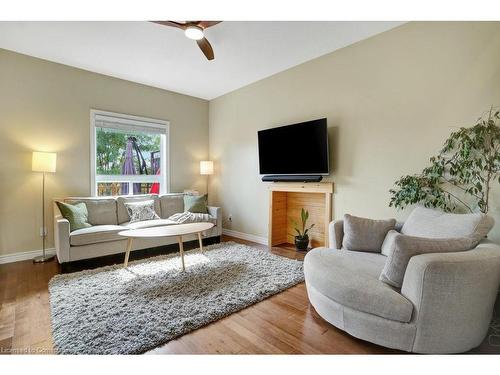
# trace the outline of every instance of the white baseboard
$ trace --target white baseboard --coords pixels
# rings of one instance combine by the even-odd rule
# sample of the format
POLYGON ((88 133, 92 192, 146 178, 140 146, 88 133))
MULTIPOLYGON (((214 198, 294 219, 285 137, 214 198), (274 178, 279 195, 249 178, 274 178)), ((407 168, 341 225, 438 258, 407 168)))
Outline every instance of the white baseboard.
POLYGON ((223 228, 222 233, 226 235, 246 240, 254 242, 265 245, 267 245, 268 241, 267 237, 262 237, 254 235, 236 231, 228 229, 223 228))
MULTIPOLYGON (((37 256, 41 256, 43 252, 42 250, 32 250, 34 251, 30 251, 8 254, 4 255, 0 255, 0 264, 3 264, 15 262, 27 260, 30 260, 37 256)), ((57 253, 56 252, 55 248, 48 248, 50 249, 46 249, 46 255, 54 255, 57 253)))

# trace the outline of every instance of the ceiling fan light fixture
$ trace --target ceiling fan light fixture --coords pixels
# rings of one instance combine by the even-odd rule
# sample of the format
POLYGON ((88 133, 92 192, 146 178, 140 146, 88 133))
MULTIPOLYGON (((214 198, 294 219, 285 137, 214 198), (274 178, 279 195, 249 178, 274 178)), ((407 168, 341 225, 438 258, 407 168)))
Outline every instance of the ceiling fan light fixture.
POLYGON ((204 38, 204 34, 203 30, 199 27, 195 26, 188 26, 185 30, 184 32, 186 37, 193 40, 200 40, 204 38))

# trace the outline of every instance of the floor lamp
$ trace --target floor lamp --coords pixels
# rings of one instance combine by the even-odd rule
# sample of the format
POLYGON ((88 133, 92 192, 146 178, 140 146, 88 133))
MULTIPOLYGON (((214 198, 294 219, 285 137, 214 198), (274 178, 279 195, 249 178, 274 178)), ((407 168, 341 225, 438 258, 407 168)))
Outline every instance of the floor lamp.
POLYGON ((46 240, 47 232, 45 222, 45 173, 54 173, 56 170, 56 153, 40 152, 33 152, 32 157, 32 171, 37 172, 42 172, 42 233, 41 231, 42 239, 42 255, 34 258, 33 261, 35 263, 41 263, 46 262, 53 259, 55 255, 47 256, 45 252, 46 250, 46 240))
POLYGON ((206 192, 208 196, 209 181, 209 177, 208 176, 213 174, 214 170, 214 166, 213 161, 200 161, 200 175, 205 175, 207 176, 206 185, 206 192))

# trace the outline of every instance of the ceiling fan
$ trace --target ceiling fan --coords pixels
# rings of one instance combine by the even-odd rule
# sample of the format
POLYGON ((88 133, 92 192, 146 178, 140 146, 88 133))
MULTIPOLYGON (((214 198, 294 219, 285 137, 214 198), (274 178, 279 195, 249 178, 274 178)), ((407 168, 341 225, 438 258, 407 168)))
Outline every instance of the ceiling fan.
POLYGON ((151 21, 151 22, 162 25, 167 26, 178 28, 183 30, 186 37, 196 41, 199 47, 209 61, 214 59, 214 54, 213 49, 209 42, 204 35, 204 30, 223 21, 187 21, 183 22, 171 21, 151 21))

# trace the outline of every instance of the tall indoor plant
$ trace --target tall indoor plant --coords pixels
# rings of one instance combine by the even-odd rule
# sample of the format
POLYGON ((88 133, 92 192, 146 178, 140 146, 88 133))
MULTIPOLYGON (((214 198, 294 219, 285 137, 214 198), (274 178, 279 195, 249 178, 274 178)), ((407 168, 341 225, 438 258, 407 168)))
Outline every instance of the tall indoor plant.
POLYGON ((480 212, 487 213, 490 205, 490 194, 492 185, 500 182, 500 110, 491 108, 486 115, 478 119, 474 126, 460 129, 449 136, 439 154, 430 158, 430 165, 423 170, 420 174, 403 176, 395 182, 396 188, 390 190, 391 197, 389 205, 399 208, 403 208, 411 204, 420 203, 427 207, 439 208, 448 212, 457 211, 480 212))

